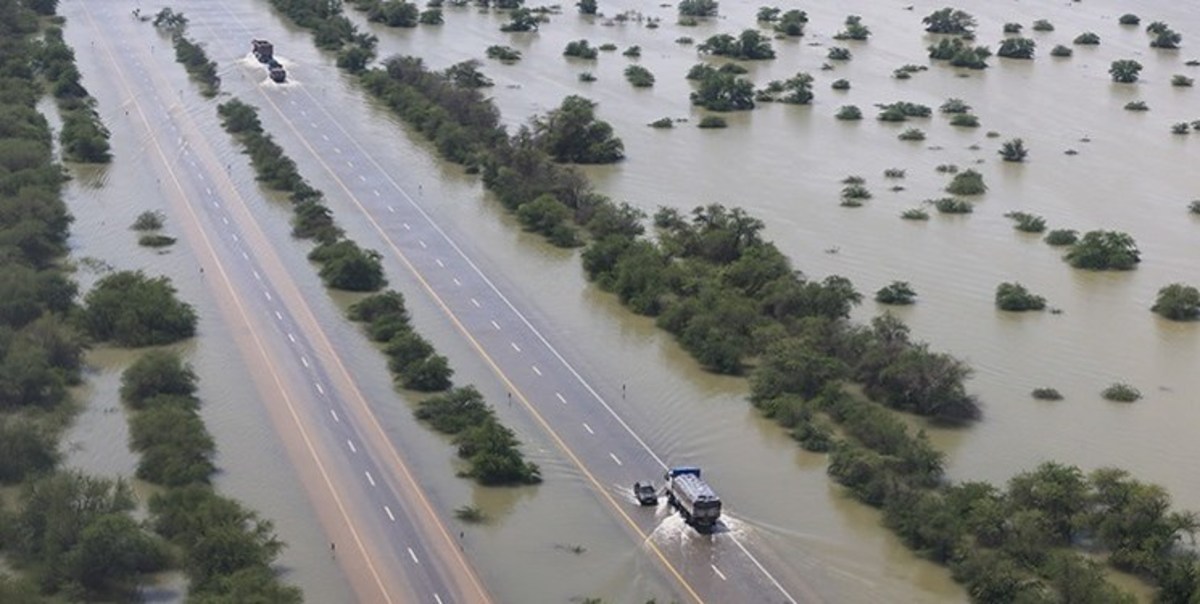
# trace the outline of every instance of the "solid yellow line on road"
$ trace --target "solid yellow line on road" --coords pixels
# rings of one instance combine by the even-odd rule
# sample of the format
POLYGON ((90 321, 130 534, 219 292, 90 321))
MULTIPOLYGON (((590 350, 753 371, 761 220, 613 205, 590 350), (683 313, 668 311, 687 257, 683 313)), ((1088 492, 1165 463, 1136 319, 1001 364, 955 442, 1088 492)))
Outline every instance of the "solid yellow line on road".
POLYGON ((342 179, 316 151, 304 135, 300 133, 291 120, 265 92, 259 89, 261 95, 283 120, 315 159, 322 165, 383 239, 388 246, 422 286, 508 389, 513 392, 526 408, 619 515, 653 552, 667 570, 696 602, 704 601, 691 585, 671 563, 665 555, 599 481, 536 409, 524 394, 497 364, 407 257, 397 246, 342 179))
MULTIPOLYGON (((191 205, 185 201, 183 205, 198 230, 206 252, 246 326, 247 330, 269 371, 276 388, 286 405, 332 497, 335 502, 385 601, 391 603, 392 599, 373 563, 323 464, 314 447, 311 439, 300 418, 280 376, 240 299, 206 232, 200 225, 200 220, 191 205)), ((105 52, 119 75, 121 84, 148 132, 154 131, 128 83, 127 77, 116 60, 105 36, 99 29, 85 3, 84 10, 89 22, 98 34, 105 52)), ((179 196, 186 200, 186 194, 177 175, 171 166, 157 138, 150 135, 151 141, 179 196)))

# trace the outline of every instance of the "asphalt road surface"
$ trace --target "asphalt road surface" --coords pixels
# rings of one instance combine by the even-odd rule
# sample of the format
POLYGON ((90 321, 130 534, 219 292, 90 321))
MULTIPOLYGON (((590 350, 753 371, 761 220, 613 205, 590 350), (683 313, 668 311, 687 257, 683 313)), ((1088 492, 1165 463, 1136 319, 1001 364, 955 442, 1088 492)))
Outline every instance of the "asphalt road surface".
POLYGON ((105 73, 95 74, 114 82, 125 98, 123 108, 135 131, 144 133, 145 147, 140 150, 115 150, 119 153, 141 152, 146 169, 159 175, 159 183, 187 239, 202 262, 198 270, 216 296, 226 318, 234 328, 244 359, 253 369, 257 385, 331 540, 330 553, 340 559, 361 602, 490 602, 490 598, 373 415, 351 377, 244 203, 244 199, 189 114, 181 110, 180 94, 195 94, 195 89, 177 92, 162 75, 163 69, 180 69, 168 48, 147 47, 134 27, 148 28, 113 5, 101 10, 81 2, 83 24, 96 32, 94 51, 102 55, 105 73))

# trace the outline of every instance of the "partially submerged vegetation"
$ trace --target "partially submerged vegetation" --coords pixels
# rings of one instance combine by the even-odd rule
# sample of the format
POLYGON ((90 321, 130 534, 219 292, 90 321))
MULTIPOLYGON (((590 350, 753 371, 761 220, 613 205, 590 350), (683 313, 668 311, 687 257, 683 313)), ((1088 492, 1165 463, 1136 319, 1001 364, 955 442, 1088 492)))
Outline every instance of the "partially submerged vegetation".
POLYGON ((1074 267, 1091 270, 1132 270, 1140 261, 1140 252, 1133 238, 1126 233, 1114 231, 1094 230, 1086 233, 1075 243, 1063 258, 1074 267))
POLYGON ((416 417, 430 424, 434 429, 453 436, 460 456, 469 464, 461 475, 471 477, 485 485, 533 484, 541 481, 540 472, 536 464, 525 461, 513 432, 501 424, 480 393, 472 386, 452 388, 451 376, 453 372, 446 358, 435 353, 433 346, 412 328, 402 295, 394 290, 366 297, 351 306, 348 315, 351 320, 366 323, 365 330, 372 340, 381 343, 398 386, 419 391, 444 393, 420 401, 415 412, 416 417))
POLYGON ((177 13, 169 8, 163 8, 156 15, 153 21, 154 26, 165 30, 170 34, 175 52, 176 60, 183 64, 190 76, 200 84, 202 93, 207 97, 215 97, 220 92, 220 78, 217 74, 216 62, 209 59, 203 47, 187 38, 186 33, 187 18, 181 13, 177 13))
POLYGON ((353 241, 345 238, 343 230, 336 226, 332 213, 323 202, 323 194, 307 183, 299 174, 295 163, 262 127, 255 108, 235 98, 216 107, 224 128, 242 144, 256 171, 258 180, 270 189, 288 193, 293 208, 293 235, 299 238, 313 239, 318 243, 308 257, 319 264, 321 277, 328 286, 349 291, 376 291, 386 284, 379 254, 373 250, 364 250, 353 241))
POLYGON ((64 159, 86 163, 108 163, 112 157, 109 142, 110 134, 104 125, 96 108, 96 101, 81 83, 81 75, 76 66, 74 52, 65 42, 62 29, 52 25, 44 30, 37 65, 40 72, 49 82, 63 121, 59 137, 64 159))

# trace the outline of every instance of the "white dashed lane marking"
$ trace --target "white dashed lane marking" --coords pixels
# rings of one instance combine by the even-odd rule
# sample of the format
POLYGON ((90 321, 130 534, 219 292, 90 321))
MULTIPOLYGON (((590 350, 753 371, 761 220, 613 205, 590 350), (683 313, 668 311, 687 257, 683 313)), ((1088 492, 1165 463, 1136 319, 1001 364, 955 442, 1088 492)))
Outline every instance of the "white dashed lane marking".
POLYGON ((521 352, 521 350, 519 346, 514 342, 510 342, 511 347, 517 352, 521 352))
POLYGON ((583 427, 588 431, 588 433, 593 435, 595 434, 593 430, 587 423, 582 423, 583 427))
POLYGON ((710 565, 712 569, 717 575, 720 579, 724 581, 727 580, 726 576, 714 565, 710 565))
POLYGON ((496 321, 492 320, 491 323, 493 327, 497 330, 499 330, 501 329, 499 325, 496 321))
POLYGON ((456 286, 461 286, 462 284, 460 280, 456 277, 452 278, 453 281, 456 286))
MULTIPOLYGON (((320 394, 324 395, 325 391, 322 385, 318 382, 314 382, 314 385, 320 394)), ((334 414, 335 420, 336 418, 336 414, 334 414)))
POLYGON ((353 168, 354 168, 354 166, 352 162, 348 160, 347 161, 346 163, 348 167, 353 168))
POLYGON ((306 368, 310 367, 310 364, 307 358, 308 357, 302 356, 301 359, 302 363, 306 368))
POLYGON ((622 463, 616 455, 610 452, 609 454, 610 456, 617 465, 623 465, 622 463))
POLYGON ((255 269, 253 272, 255 279, 261 281, 261 276, 255 269))
POLYGON ((389 507, 389 506, 384 505, 383 508, 390 520, 394 522, 395 521, 395 517, 389 507))
POLYGON ((419 240, 418 242, 422 249, 427 249, 427 245, 423 240, 419 240))
POLYGON ((402 223, 403 228, 406 230, 411 230, 411 228, 409 224, 407 223, 402 223))
POLYGON ((282 321, 283 318, 280 312, 279 311, 275 311, 275 313, 274 313, 278 320, 282 321))
POLYGON ((567 402, 566 400, 561 393, 556 392, 555 395, 561 403, 566 404, 567 402))
POLYGON ((337 154, 341 154, 341 152, 340 148, 336 147, 333 147, 333 149, 337 154))
POLYGON ((327 142, 329 141, 329 137, 325 134, 321 134, 322 138, 327 142))
POLYGON ((542 374, 541 370, 535 365, 531 366, 531 367, 535 374, 539 376, 543 375, 542 374))
POLYGON ((376 483, 369 471, 364 472, 364 473, 368 481, 372 487, 376 486, 376 483))
POLYGON ((389 205, 388 207, 388 211, 391 213, 393 213, 395 212, 395 208, 394 207, 389 205))
POLYGON ((335 421, 340 423, 340 418, 334 409, 330 409, 330 411, 331 415, 335 421))
POLYGON ((435 259, 435 263, 440 267, 444 268, 444 263, 439 259, 435 259))
POLYGON ((273 299, 271 295, 268 291, 263 291, 264 295, 267 300, 270 301, 273 299))
POLYGON ((288 333, 287 336, 289 340, 293 343, 296 343, 296 340, 293 333, 288 333))
POLYGON ((473 305, 478 308, 482 307, 481 306, 479 302, 474 298, 469 299, 473 305))
POLYGON ((381 196, 380 192, 376 189, 377 190, 373 190, 373 194, 377 197, 379 197, 381 196))
POLYGON ((419 561, 417 557, 411 547, 410 546, 407 550, 415 564, 419 564, 419 561))
POLYGON ((357 450, 355 446, 352 441, 348 440, 347 439, 347 444, 352 453, 357 453, 357 450))

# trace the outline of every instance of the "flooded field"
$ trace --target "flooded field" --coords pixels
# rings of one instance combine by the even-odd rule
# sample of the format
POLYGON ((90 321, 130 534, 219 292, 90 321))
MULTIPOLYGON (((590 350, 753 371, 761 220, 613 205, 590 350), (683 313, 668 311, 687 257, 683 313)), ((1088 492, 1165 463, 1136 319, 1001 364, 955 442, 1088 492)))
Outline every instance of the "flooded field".
MULTIPOLYGON (((1114 464, 1168 488, 1179 506, 1200 510, 1200 440, 1191 436, 1200 419, 1200 325, 1166 322, 1148 311, 1159 288, 1174 281, 1200 285, 1200 217, 1187 214, 1187 202, 1200 197, 1200 134, 1172 136, 1171 123, 1200 119, 1200 91, 1169 85, 1172 74, 1200 75, 1184 62, 1200 55, 1200 13, 1186 2, 1138 2, 1143 21, 1164 20, 1185 36, 1181 51, 1151 50, 1145 31, 1116 24, 1127 2, 1030 3, 958 2, 978 19, 978 43, 996 48, 1004 22, 1020 22, 1038 47, 1033 62, 991 58, 987 71, 964 71, 928 62, 920 19, 942 3, 810 2, 806 37, 774 41, 776 60, 746 63, 757 86, 804 71, 815 76, 812 106, 767 105, 730 116, 727 130, 698 130, 684 74, 702 57, 677 41, 752 28, 759 3, 722 1, 720 18, 690 28, 677 25, 674 7, 601 0, 601 11, 610 17, 628 9, 662 20, 658 28, 579 16, 570 5, 532 34, 501 34, 505 15, 448 7, 445 26, 390 30, 350 15, 380 38, 380 55, 413 54, 435 69, 483 55, 493 43, 517 47, 525 57, 511 66, 484 60, 497 104, 513 128, 576 93, 592 98, 626 144, 626 161, 587 170, 599 191, 652 212, 661 204, 685 209, 713 202, 742 206, 766 223, 766 233, 808 276, 848 276, 868 299, 855 313, 863 321, 882 311, 870 294, 895 279, 911 282, 919 303, 897 311, 920 339, 968 361, 977 372, 968 387, 984 404, 984 419, 965 430, 928 429, 947 457, 952 478, 998 481, 1050 458, 1088 468, 1114 464), (1013 210, 1044 216, 1050 228, 1120 230, 1136 238, 1144 261, 1131 273, 1089 273, 1072 269, 1041 238, 1016 232, 1004 214, 1013 210), (943 163, 978 169, 990 188, 969 215, 904 222, 898 214, 942 193, 948 177, 934 169, 943 163), (874 104, 904 100, 936 107, 949 96, 964 99, 981 119, 980 129, 953 128, 941 114, 899 125, 876 122, 874 104), (995 286, 1017 280, 1063 313, 1008 314, 994 309, 995 286), (860 208, 839 207, 840 180, 858 174, 875 195, 860 208), (582 39, 619 47, 591 62, 561 57, 566 42, 582 39), (1114 85, 1106 72, 1113 59, 1135 58, 1145 66, 1138 84, 1114 85), (874 34, 865 43, 832 41, 847 14, 859 14, 874 34), (1098 392, 1117 380, 1135 385, 1145 397, 1134 405, 1105 402, 1098 392), (1049 50, 1088 30, 1101 36, 1099 47, 1076 46, 1073 58, 1051 58, 1049 50), (996 152, 1002 140, 1022 137, 1031 153, 1023 164, 1004 163, 996 152), (634 89, 621 74, 632 61, 648 68, 658 79, 650 89, 634 89), (850 47, 854 59, 822 71, 831 45, 850 47), (1055 386, 1066 400, 1034 402, 1028 392, 1038 386, 1055 386), (846 123, 833 117, 846 104, 859 105, 867 119, 846 123), (906 80, 892 78, 892 70, 908 63, 930 67, 906 80), (912 125, 926 131, 924 142, 899 142, 896 134, 912 125), (669 131, 645 124, 663 117, 688 119, 669 131), (1053 32, 1029 31, 1035 18, 1053 22, 1053 32), (904 180, 883 179, 887 168, 904 169, 904 180), (1143 100, 1151 111, 1124 111, 1132 100, 1143 100), (620 55, 632 44, 643 49, 636 61, 620 55), (829 89, 840 77, 852 82, 850 91, 829 89), (583 70, 597 75, 591 84, 577 80, 583 70)), ((422 190, 422 205, 555 341, 555 345, 611 398, 628 388, 628 420, 666 460, 702 464, 749 540, 789 561, 821 596, 833 602, 952 602, 966 599, 944 569, 916 558, 879 524, 879 514, 843 496, 824 474, 824 457, 807 453, 747 405, 745 381, 706 373, 649 320, 633 316, 584 280, 577 257, 525 234, 479 187, 373 104, 302 33, 291 28, 263 2, 174 2, 192 21, 189 32, 220 65, 225 91, 259 104, 262 71, 244 62, 250 36, 271 38, 296 84, 328 99, 342 123, 406 188, 422 190)), ((257 216, 321 319, 434 499, 445 510, 471 502, 496 520, 467 532, 468 553, 500 602, 563 601, 582 595, 635 603, 665 593, 653 568, 585 488, 585 482, 519 409, 497 408, 504 421, 516 428, 548 480, 539 488, 489 491, 454 477, 450 446, 411 420, 409 403, 394 394, 381 357, 340 316, 346 300, 329 297, 304 258, 306 247, 288 237, 287 208, 266 196, 250 195, 257 216)), ((350 592, 324 550, 324 540, 238 360, 185 245, 162 255, 140 249, 127 227, 142 210, 159 208, 155 177, 138 169, 140 148, 114 85, 88 76, 97 69, 77 0, 62 4, 81 70, 113 135, 115 163, 101 172, 77 176, 70 189, 75 255, 171 276, 201 314, 201 333, 188 353, 201 378, 205 418, 219 445, 220 488, 272 517, 289 547, 282 559, 311 602, 342 602, 350 592)), ((115 392, 123 355, 101 350, 91 355, 91 403, 70 436, 72 463, 100 473, 132 473, 115 392)), ((504 390, 394 259, 386 262, 393 285, 408 295, 416 324, 454 364, 462 383, 475 382, 494 402, 504 390)), ((366 221, 335 195, 336 186, 274 112, 263 111, 262 120, 317 188, 325 190, 340 225, 367 247, 383 248, 366 221)), ((245 192, 256 188, 249 168, 215 121, 215 101, 204 101, 165 54, 161 65, 245 192)), ((166 41, 145 25, 145 42, 166 49, 166 41)), ((675 538, 665 520, 662 539, 675 538)))

